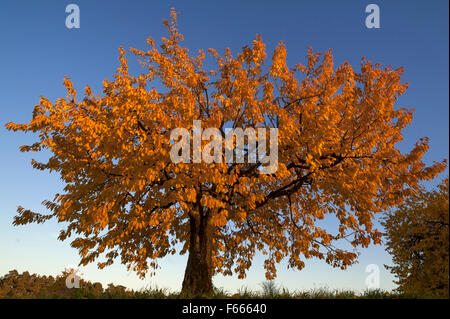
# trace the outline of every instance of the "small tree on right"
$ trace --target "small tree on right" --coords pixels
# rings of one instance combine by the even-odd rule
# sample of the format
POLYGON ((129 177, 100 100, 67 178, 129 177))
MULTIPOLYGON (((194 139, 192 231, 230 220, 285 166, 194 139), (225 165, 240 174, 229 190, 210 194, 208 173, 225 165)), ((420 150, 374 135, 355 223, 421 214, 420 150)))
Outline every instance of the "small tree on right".
POLYGON ((388 213, 382 223, 385 229, 387 251, 392 255, 394 266, 384 266, 397 277, 398 291, 408 292, 437 297, 449 297, 449 180, 447 176, 434 191, 422 191, 412 196, 396 210, 388 213))

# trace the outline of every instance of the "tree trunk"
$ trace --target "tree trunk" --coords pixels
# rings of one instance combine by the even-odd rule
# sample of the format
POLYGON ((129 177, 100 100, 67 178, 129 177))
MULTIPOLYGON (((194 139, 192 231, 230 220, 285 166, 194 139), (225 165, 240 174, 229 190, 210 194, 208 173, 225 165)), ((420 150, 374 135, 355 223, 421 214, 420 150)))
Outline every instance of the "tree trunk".
POLYGON ((200 216, 190 216, 190 236, 189 255, 187 264, 181 293, 185 296, 192 296, 209 295, 213 293, 212 277, 213 273, 212 264, 212 229, 209 223, 209 218, 200 214, 200 216))

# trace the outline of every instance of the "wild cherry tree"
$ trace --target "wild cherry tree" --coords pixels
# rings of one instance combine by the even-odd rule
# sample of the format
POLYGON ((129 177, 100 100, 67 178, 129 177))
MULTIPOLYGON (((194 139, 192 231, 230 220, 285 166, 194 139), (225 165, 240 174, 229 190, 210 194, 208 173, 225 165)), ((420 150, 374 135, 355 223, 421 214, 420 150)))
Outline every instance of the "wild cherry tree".
POLYGON ((8 130, 40 133, 38 142, 20 147, 23 152, 48 150, 51 154, 47 162, 32 161, 33 168, 58 172, 65 184, 64 192, 43 203, 50 213, 42 214, 19 207, 13 225, 40 223, 53 218, 66 225, 59 235, 60 240, 72 239, 71 245, 79 250, 82 266, 97 260, 100 268, 110 265, 117 259, 141 276, 156 271, 158 258, 177 253, 189 253, 182 289, 185 294, 202 294, 212 292, 212 275, 220 273, 244 278, 257 250, 267 257, 264 263, 267 279, 276 277, 276 264, 286 257, 289 267, 303 269, 305 259, 316 257, 343 269, 357 261, 356 248, 380 242, 381 233, 372 226, 375 215, 401 203, 405 197, 420 189, 420 180, 430 180, 445 169, 446 160, 427 166, 421 160, 428 148, 428 138, 420 139, 409 153, 402 154, 396 146, 402 139, 402 131, 411 121, 414 111, 393 105, 408 86, 401 82, 402 69, 383 68, 363 58, 359 73, 346 62, 335 68, 331 51, 321 54, 308 50, 307 63, 288 68, 286 60, 286 47, 282 42, 275 48, 270 62, 266 62, 266 48, 259 35, 235 57, 228 48, 222 56, 213 49, 207 50, 214 66, 206 69, 206 53, 202 49, 194 57, 181 43, 184 37, 177 31, 176 14, 172 9, 170 21, 164 21, 169 33, 159 46, 149 37, 147 51, 129 49, 142 63, 144 73, 136 75, 130 74, 124 49, 120 49, 120 65, 112 80, 103 81, 103 95, 95 95, 88 85, 80 99, 69 78, 63 80, 68 94, 53 103, 43 96, 34 109, 32 119, 26 124, 6 123, 8 130), (174 163, 171 159, 171 131, 175 128, 185 128, 191 131, 195 120, 200 120, 203 127, 224 128, 278 128, 278 169, 270 174, 261 174, 262 162, 174 163), (338 221, 336 229, 322 228, 319 221, 330 215, 338 221))

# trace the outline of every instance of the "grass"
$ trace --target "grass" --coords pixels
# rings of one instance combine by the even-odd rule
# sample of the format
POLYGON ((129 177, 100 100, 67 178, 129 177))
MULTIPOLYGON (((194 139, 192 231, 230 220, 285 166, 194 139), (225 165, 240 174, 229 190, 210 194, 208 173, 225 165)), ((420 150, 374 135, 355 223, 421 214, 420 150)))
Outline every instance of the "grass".
MULTIPOLYGON (((223 288, 214 288, 213 294, 209 296, 197 296, 191 298, 224 299, 408 299, 433 298, 429 296, 420 296, 416 294, 385 291, 381 289, 367 290, 359 294, 351 290, 344 290, 324 288, 317 288, 305 291, 291 291, 270 281, 261 283, 261 289, 256 291, 243 287, 233 294, 223 288)), ((128 290, 114 294, 110 292, 99 295, 93 295, 87 291, 79 290, 77 294, 73 295, 72 298, 81 298, 132 299, 175 299, 184 298, 177 292, 172 292, 168 289, 156 287, 148 287, 136 291, 132 290, 128 290)))
POLYGON ((28 299, 33 298, 56 299, 168 299, 195 298, 222 299, 404 299, 435 298, 435 296, 426 296, 414 293, 391 292, 379 289, 363 291, 361 294, 351 290, 344 290, 324 288, 319 288, 303 291, 292 291, 272 281, 261 282, 259 290, 252 290, 245 286, 232 293, 223 288, 215 287, 212 294, 207 296, 186 296, 168 289, 155 286, 148 286, 138 290, 130 290, 123 286, 110 284, 104 289, 101 284, 82 280, 79 288, 67 289, 65 277, 61 276, 53 277, 41 276, 25 272, 21 274, 14 270, 0 278, 0 298, 9 298, 28 299))

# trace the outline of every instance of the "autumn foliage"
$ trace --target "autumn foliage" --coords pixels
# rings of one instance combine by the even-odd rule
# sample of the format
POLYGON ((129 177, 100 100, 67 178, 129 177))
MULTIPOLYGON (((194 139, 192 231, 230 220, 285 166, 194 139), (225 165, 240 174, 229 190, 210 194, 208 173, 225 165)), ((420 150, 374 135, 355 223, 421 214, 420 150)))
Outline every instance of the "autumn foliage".
POLYGON ((15 225, 44 221, 53 218, 68 225, 58 236, 61 241, 73 236, 71 245, 79 250, 82 266, 97 260, 100 268, 111 265, 116 258, 142 276, 158 267, 157 260, 169 254, 190 252, 182 291, 189 293, 209 293, 212 288, 212 276, 217 273, 244 277, 257 250, 266 256, 265 265, 267 279, 276 277, 276 264, 286 257, 291 268, 302 269, 306 258, 319 258, 336 267, 346 268, 358 259, 354 248, 380 242, 381 233, 372 226, 375 215, 401 203, 405 197, 419 190, 421 180, 430 180, 445 169, 445 160, 427 167, 421 159, 429 147, 427 138, 420 139, 409 153, 402 154, 396 146, 402 139, 402 130, 411 122, 413 111, 403 107, 393 107, 399 96, 405 92, 407 84, 401 82, 402 69, 383 68, 363 58, 358 73, 347 62, 335 67, 331 51, 321 54, 308 50, 306 63, 287 67, 285 45, 280 41, 268 62, 265 45, 259 35, 235 57, 228 48, 222 55, 212 49, 193 55, 181 45, 183 37, 177 30, 176 13, 172 10, 171 21, 164 21, 169 33, 158 47, 152 37, 148 39, 148 50, 130 49, 141 62, 144 72, 137 75, 130 74, 124 49, 120 49, 120 65, 112 80, 103 81, 103 95, 95 95, 88 85, 84 91, 84 97, 80 98, 68 77, 63 81, 68 93, 53 103, 43 96, 34 109, 32 119, 26 124, 7 123, 8 130, 39 133, 37 143, 20 147, 22 151, 49 150, 52 155, 46 163, 32 161, 33 168, 58 172, 66 185, 63 193, 44 203, 50 214, 41 214, 19 207, 15 225), (169 155, 171 147, 170 131, 180 127, 192 130, 193 120, 201 120, 205 127, 223 128, 227 126, 246 128, 278 127, 278 170, 272 174, 259 174, 260 163, 173 163, 169 155), (333 230, 323 228, 316 223, 330 215, 336 218, 338 226, 333 230), (205 68, 207 54, 215 62, 210 69, 205 68), (351 243, 347 248, 339 246, 344 238, 351 243), (180 242, 182 251, 175 250, 180 242))
POLYGON ((127 292, 124 286, 109 284, 107 288, 103 288, 101 283, 96 282, 94 283, 81 279, 79 283, 79 288, 68 288, 66 284, 66 277, 71 274, 66 270, 56 276, 42 276, 35 274, 31 274, 27 271, 20 273, 15 269, 0 277, 0 299, 7 298, 21 299, 42 298, 77 298, 84 297, 97 298, 101 297, 112 298, 125 296, 127 292))
POLYGON ((386 266, 397 277, 398 290, 404 292, 412 292, 435 297, 449 297, 449 179, 445 178, 435 190, 416 193, 397 209, 390 212, 384 219, 383 224, 386 229, 387 251, 392 254, 394 266, 386 266))

